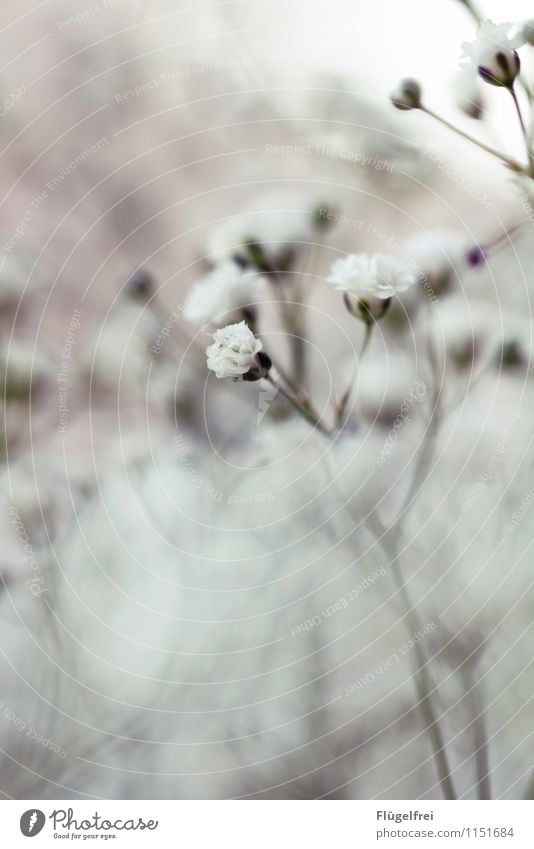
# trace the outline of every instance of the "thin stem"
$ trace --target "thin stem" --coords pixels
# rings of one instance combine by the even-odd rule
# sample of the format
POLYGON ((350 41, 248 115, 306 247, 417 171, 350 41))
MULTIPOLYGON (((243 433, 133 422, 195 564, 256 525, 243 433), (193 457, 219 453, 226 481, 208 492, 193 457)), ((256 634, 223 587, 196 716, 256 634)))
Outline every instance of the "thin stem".
POLYGON ((483 16, 476 6, 473 0, 460 0, 467 9, 478 24, 481 24, 483 20, 483 16))
POLYGON ((283 367, 270 355, 274 366, 276 370, 283 379, 284 381, 289 387, 296 397, 307 397, 308 395, 307 391, 302 387, 297 385, 290 376, 284 367, 283 367))
POLYGON ((302 311, 302 295, 299 286, 295 282, 293 288, 293 300, 291 304, 291 309, 287 315, 287 325, 288 329, 291 334, 293 358, 293 366, 295 381, 299 386, 306 380, 306 365, 305 332, 302 311))
POLYGON ((342 397, 338 406, 336 424, 338 428, 341 428, 344 422, 345 413, 356 378, 360 363, 369 345, 374 327, 374 322, 367 322, 364 338, 357 361, 356 361, 353 375, 342 397))
POLYGON ((477 781, 477 798, 481 800, 488 800, 492 798, 491 791, 491 773, 489 765, 488 746, 484 710, 480 696, 478 683, 473 675, 468 674, 466 690, 470 693, 473 713, 473 741, 475 753, 475 766, 477 781))
POLYGON ((330 436, 330 431, 322 425, 319 419, 310 406, 309 402, 305 401, 299 401, 279 383, 278 383, 269 375, 267 375, 266 380, 279 391, 306 420, 323 433, 330 436))
MULTIPOLYGON (((428 733, 439 781, 444 798, 448 800, 456 800, 456 796, 446 750, 446 746, 437 717, 434 710, 431 698, 431 694, 434 689, 427 668, 427 662, 422 644, 415 641, 414 648, 416 660, 414 675, 414 680, 418 701, 417 705, 421 711, 424 723, 428 733)), ((402 575, 399 556, 396 543, 392 540, 396 532, 395 528, 386 530, 375 515, 374 520, 380 531, 378 535, 379 540, 386 550, 391 560, 390 564, 392 576, 405 613, 407 623, 413 634, 420 630, 420 623, 419 618, 412 605, 405 582, 402 575)))
POLYGON ((272 286, 276 289, 278 297, 278 304, 281 320, 290 338, 294 377, 291 381, 286 381, 291 385, 301 385, 305 377, 306 366, 305 355, 304 335, 301 325, 299 293, 293 293, 293 300, 289 299, 285 287, 283 276, 280 272, 274 272, 268 275, 272 286))
POLYGON ((397 525, 404 518, 406 513, 411 507, 421 491, 427 479, 427 466, 431 462, 437 433, 440 422, 440 405, 441 401, 437 359, 431 336, 427 344, 429 362, 434 373, 434 384, 430 407, 430 419, 426 428, 423 440, 420 446, 411 483, 400 510, 392 524, 397 525))
POLYGON ((511 95, 515 106, 522 132, 525 144, 529 166, 529 170, 530 176, 534 176, 534 157, 529 144, 527 128, 523 117, 521 109, 514 86, 513 85, 509 87, 509 89, 511 95))
POLYGON ((453 132, 503 162, 515 171, 521 173, 525 173, 525 169, 520 164, 514 160, 509 158, 497 150, 476 139, 463 131, 442 117, 423 105, 419 108, 425 113, 439 122, 453 132))

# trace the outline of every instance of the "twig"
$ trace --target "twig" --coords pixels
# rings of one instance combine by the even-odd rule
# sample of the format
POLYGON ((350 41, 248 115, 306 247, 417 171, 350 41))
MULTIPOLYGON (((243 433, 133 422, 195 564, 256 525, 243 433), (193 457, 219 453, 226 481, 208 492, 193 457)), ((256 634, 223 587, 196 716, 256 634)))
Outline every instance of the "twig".
POLYGON ((284 388, 281 384, 276 382, 269 374, 265 379, 280 391, 280 392, 305 419, 320 431, 326 435, 330 435, 330 431, 325 427, 322 424, 307 400, 299 400, 284 388))
POLYGON ((520 173, 525 173, 525 169, 519 163, 503 154, 499 151, 480 141, 468 134, 422 104, 420 109, 426 114, 433 118, 465 140, 466 140, 503 162, 514 171, 520 173))

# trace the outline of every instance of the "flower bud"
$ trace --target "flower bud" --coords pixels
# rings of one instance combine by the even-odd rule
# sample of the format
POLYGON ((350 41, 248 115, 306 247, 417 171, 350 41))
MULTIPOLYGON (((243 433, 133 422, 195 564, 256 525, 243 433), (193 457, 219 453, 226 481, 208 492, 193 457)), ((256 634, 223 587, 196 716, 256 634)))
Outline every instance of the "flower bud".
POLYGON ((495 56, 495 64, 491 67, 487 68, 483 66, 478 66, 478 71, 481 78, 486 82, 495 86, 510 88, 513 84, 520 71, 520 60, 517 52, 507 53, 499 51, 495 56))
POLYGON ((344 302, 347 309, 352 315, 361 320, 367 325, 369 325, 383 317, 386 313, 391 303, 392 298, 374 298, 372 297, 358 298, 351 297, 350 293, 344 292, 344 302))
POLYGON ((511 338, 503 341, 501 346, 496 356, 496 361, 498 366, 504 369, 514 369, 524 364, 525 360, 523 352, 519 340, 511 338))
POLYGON ((145 269, 139 269, 131 275, 126 284, 125 293, 128 297, 137 300, 148 300, 152 295, 154 291, 154 282, 152 276, 145 269))
POLYGON ((520 70, 520 62, 516 49, 525 43, 525 34, 521 32, 511 35, 514 26, 509 23, 495 24, 491 21, 486 21, 481 24, 476 37, 473 42, 464 42, 462 46, 466 67, 476 70, 481 78, 488 83, 495 86, 511 88, 520 70))
POLYGON ((393 105, 398 109, 404 111, 421 108, 422 104, 421 100, 422 90, 418 81, 412 78, 407 78, 402 80, 397 88, 391 93, 390 98, 393 105))
POLYGON ((314 226, 318 229, 326 229, 339 217, 334 209, 325 205, 313 209, 313 220, 314 226))
POLYGON ((474 246, 466 252, 465 257, 467 264, 470 268, 478 268, 485 264, 486 258, 486 253, 482 247, 478 246, 474 246))
POLYGON ((253 363, 249 371, 243 375, 243 381, 254 382, 266 377, 272 365, 271 359, 265 352, 261 351, 255 355, 253 363))

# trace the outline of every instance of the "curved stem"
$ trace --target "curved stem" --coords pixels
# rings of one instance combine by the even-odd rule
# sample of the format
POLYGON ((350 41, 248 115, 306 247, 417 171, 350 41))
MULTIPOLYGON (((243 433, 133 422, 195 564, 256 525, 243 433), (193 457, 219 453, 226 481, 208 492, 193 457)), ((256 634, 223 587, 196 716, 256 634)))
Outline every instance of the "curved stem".
POLYGON ((300 401, 284 388, 281 384, 276 382, 270 375, 267 375, 266 380, 280 392, 303 417, 311 424, 326 435, 330 435, 330 431, 322 425, 318 417, 312 409, 310 405, 307 401, 300 401))
MULTIPOLYGON (((435 689, 432 684, 428 670, 428 664, 422 644, 415 641, 414 648, 416 662, 413 674, 418 701, 416 706, 420 709, 429 738, 440 785, 444 798, 448 800, 456 800, 456 796, 446 749, 446 744, 432 702, 432 693, 435 689)), ((397 533, 396 528, 386 529, 375 514, 373 521, 378 526, 377 538, 387 553, 395 586, 405 612, 406 619, 409 629, 414 633, 420 630, 419 618, 411 602, 400 565, 400 557, 394 537, 397 533)))
POLYGON ((357 361, 356 362, 353 375, 342 397, 338 406, 336 424, 338 428, 342 427, 345 413, 357 375, 359 365, 369 345, 374 327, 374 322, 367 322, 364 338, 357 361))
POLYGON ((514 86, 508 87, 516 109, 524 140, 529 164, 529 172, 530 176, 534 176, 534 157, 529 145, 527 129, 525 123, 514 86))
POLYGON ((422 104, 420 108, 423 112, 433 118, 446 127, 464 139, 477 146, 489 154, 497 158, 518 173, 525 173, 525 169, 516 161, 508 157, 499 151, 474 138, 422 104))

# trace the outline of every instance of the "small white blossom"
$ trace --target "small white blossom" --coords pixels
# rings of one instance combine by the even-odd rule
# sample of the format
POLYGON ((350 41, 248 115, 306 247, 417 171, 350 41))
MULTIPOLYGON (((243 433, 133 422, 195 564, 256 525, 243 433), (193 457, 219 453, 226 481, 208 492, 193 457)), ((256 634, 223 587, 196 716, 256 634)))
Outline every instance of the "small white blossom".
POLYGON ((356 255, 350 255, 343 259, 337 260, 331 268, 330 275, 327 280, 341 290, 358 299, 376 298, 382 300, 392 298, 395 294, 406 291, 416 280, 415 276, 402 264, 393 257, 381 254, 370 255, 364 253, 356 255))
POLYGON ((262 279, 254 269, 244 269, 232 261, 224 261, 195 285, 189 294, 183 310, 183 315, 186 320, 200 325, 217 320, 225 313, 242 308, 253 308, 255 300, 260 293, 262 279))
POLYGON ((510 31, 513 27, 512 23, 495 24, 489 20, 482 23, 474 41, 462 43, 463 56, 466 60, 465 67, 474 69, 485 81, 495 85, 510 86, 519 72, 520 64, 516 49, 525 43, 525 33, 519 32, 511 36, 510 31))
POLYGON ((263 347, 262 341, 256 338, 244 320, 239 323, 232 324, 218 330, 211 335, 215 342, 206 349, 208 368, 213 371, 218 379, 229 378, 238 379, 250 372, 257 373, 258 369, 266 371, 269 365, 268 358, 260 353, 263 347))

